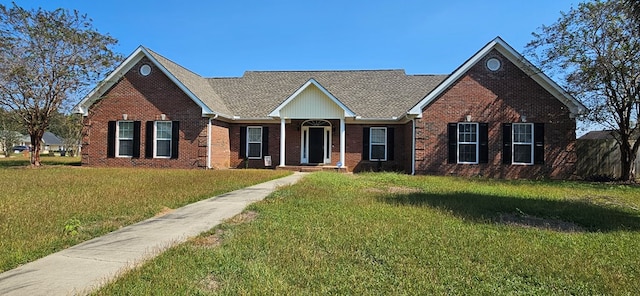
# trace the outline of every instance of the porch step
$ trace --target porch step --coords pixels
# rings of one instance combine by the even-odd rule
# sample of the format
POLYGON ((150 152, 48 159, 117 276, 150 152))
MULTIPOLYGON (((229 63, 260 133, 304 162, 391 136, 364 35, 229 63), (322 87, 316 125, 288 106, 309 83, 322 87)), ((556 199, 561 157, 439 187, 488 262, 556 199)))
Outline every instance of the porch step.
POLYGON ((328 171, 334 171, 343 173, 347 173, 348 172, 347 168, 343 167, 339 168, 336 166, 286 166, 284 167, 276 167, 277 170, 284 170, 300 172, 307 172, 328 171))

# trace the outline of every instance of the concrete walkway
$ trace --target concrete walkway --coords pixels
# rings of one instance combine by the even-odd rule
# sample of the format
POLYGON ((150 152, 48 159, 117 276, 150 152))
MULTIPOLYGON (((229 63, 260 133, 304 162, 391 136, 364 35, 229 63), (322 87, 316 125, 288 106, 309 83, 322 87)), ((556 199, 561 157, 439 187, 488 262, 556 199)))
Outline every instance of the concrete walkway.
POLYGON ((296 183, 305 173, 295 173, 286 177, 227 193, 185 206, 163 216, 149 219, 69 248, 0 274, 0 295, 82 295, 90 293, 116 276, 157 255, 168 248, 206 231, 243 211, 247 205, 263 199, 278 187, 296 183))

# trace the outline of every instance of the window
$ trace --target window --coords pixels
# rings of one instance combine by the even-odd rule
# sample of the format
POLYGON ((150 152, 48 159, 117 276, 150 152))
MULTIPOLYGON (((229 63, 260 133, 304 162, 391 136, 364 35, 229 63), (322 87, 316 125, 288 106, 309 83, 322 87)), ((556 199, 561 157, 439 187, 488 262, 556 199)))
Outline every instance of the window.
POLYGON ((172 122, 168 121, 155 121, 155 150, 154 157, 163 158, 167 158, 171 157, 172 137, 172 122))
POLYGON ((251 159, 260 159, 262 156, 262 136, 263 134, 262 127, 247 127, 247 145, 246 149, 247 153, 247 157, 251 159))
POLYGON ((387 159, 387 128, 383 127, 370 127, 370 161, 386 161, 387 159))
POLYGON ((394 161, 395 153, 394 130, 396 129, 392 126, 388 127, 363 127, 362 142, 362 160, 367 161, 394 161))
POLYGON ((544 164, 544 123, 503 123, 503 144, 502 159, 503 163, 508 165, 513 164, 523 165, 544 164))
POLYGON ((117 148, 116 155, 119 157, 133 157, 134 127, 134 121, 118 121, 117 127, 118 129, 117 133, 118 137, 117 142, 117 148))
POLYGON ((458 157, 457 162, 460 163, 474 164, 478 163, 478 123, 458 123, 458 157))
POLYGON ((514 123, 512 126, 513 138, 512 142, 513 148, 513 164, 533 164, 533 150, 534 146, 533 139, 533 124, 529 123, 514 123))
POLYGON ((125 157, 140 158, 140 133, 141 121, 109 121, 107 127, 107 158, 125 157))
POLYGON ((154 158, 166 158, 177 159, 179 155, 179 149, 180 121, 146 121, 145 140, 145 158, 149 159, 154 158))
POLYGON ((488 163, 489 154, 488 143, 488 123, 477 123, 462 122, 458 123, 448 123, 448 163, 453 164, 481 164, 488 163))

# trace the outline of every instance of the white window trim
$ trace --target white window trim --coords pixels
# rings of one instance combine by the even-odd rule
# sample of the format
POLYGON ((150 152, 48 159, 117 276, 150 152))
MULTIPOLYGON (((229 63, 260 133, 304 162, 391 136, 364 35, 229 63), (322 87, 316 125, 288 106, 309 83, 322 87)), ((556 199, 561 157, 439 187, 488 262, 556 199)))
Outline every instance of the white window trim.
POLYGON ((369 139, 369 160, 372 161, 387 161, 387 156, 388 152, 387 147, 387 139, 388 135, 386 127, 371 127, 369 131, 370 132, 369 139), (382 159, 374 159, 372 155, 372 148, 374 145, 379 146, 383 145, 384 147, 384 158, 382 159), (384 130, 384 142, 382 143, 376 143, 374 144, 372 140, 373 138, 372 136, 373 130, 384 130))
POLYGON ((479 164, 479 124, 476 122, 460 122, 457 126, 456 132, 457 140, 456 154, 457 159, 456 159, 458 164, 479 164), (476 142, 462 142, 460 139, 460 125, 475 125, 475 132, 476 136, 475 138, 476 142), (475 145, 475 162, 460 161, 460 147, 461 143, 463 145, 467 145, 471 144, 475 145))
MULTIPOLYGON (((128 138, 120 138, 120 132, 119 134, 120 128, 120 123, 129 123, 134 124, 134 121, 128 120, 122 120, 116 122, 116 132, 115 130, 116 138, 115 153, 116 157, 121 158, 132 158, 133 156, 133 152, 132 150, 132 155, 120 155, 120 141, 123 140, 131 140, 133 145, 133 143, 134 137, 128 138)), ((132 132, 134 132, 133 129, 132 132)))
POLYGON ((172 133, 173 124, 171 121, 154 121, 154 128, 153 143, 154 147, 153 152, 153 157, 156 158, 160 158, 167 159, 171 158, 171 157, 174 152, 172 150, 171 151, 173 134, 171 136, 171 137, 167 139, 159 138, 157 136, 157 124, 160 122, 164 123, 168 122, 170 125, 170 132, 172 133), (158 140, 169 140, 170 154, 169 156, 158 156, 157 153, 158 144, 157 146, 158 140))
POLYGON ((535 140, 535 128, 533 123, 513 123, 511 129, 511 136, 512 138, 511 145, 512 165, 533 165, 535 156, 534 154, 535 140), (514 134, 515 134, 515 125, 527 125, 531 127, 531 143, 521 142, 516 142, 514 134), (530 162, 515 162, 515 145, 530 145, 531 149, 531 154, 530 152, 531 157, 530 162))
POLYGON ((246 153, 248 159, 262 159, 263 137, 263 127, 261 126, 247 126, 246 139, 246 145, 245 149, 246 153), (260 144, 259 155, 260 156, 256 156, 250 157, 249 154, 249 149, 250 143, 258 143, 260 144), (249 139, 250 132, 248 131, 251 129, 259 129, 260 131, 260 141, 258 142, 257 141, 251 142, 249 139))

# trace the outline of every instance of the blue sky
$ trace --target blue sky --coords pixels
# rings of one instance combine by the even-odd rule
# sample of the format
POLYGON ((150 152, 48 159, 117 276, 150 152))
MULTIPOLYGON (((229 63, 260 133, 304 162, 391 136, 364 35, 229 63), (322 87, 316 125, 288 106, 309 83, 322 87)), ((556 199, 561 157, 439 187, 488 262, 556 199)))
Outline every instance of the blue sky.
MULTIPOLYGON (((107 1, 69 0, 25 1, 15 0, 21 7, 53 9, 58 8, 75 9, 92 17, 94 26, 102 33, 108 33, 120 41, 115 50, 127 56, 141 44, 205 77, 241 76, 246 70, 342 70, 365 69, 405 69, 408 74, 449 74, 496 36, 500 36, 520 53, 532 38, 531 33, 544 24, 550 25, 560 17, 560 11, 567 11, 579 1, 553 0, 523 1, 515 0, 478 1, 466 0, 432 1, 425 0, 365 1, 246 1, 213 1, 115 0, 107 1)), ((3 5, 11 5, 11 1, 0 0, 3 5)))

